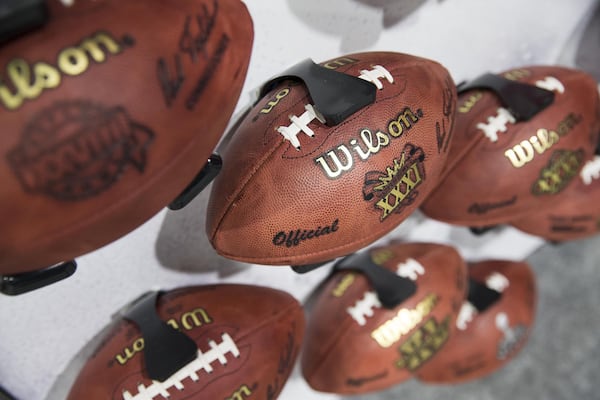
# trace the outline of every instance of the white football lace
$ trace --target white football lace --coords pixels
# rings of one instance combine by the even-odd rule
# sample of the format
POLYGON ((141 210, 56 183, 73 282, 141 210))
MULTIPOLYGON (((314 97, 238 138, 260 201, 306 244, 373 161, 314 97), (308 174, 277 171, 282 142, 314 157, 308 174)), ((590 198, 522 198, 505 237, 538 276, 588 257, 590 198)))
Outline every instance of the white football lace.
POLYGON ((299 117, 292 115, 288 116, 291 122, 290 126, 281 126, 277 128, 277 131, 282 134, 285 139, 290 141, 293 146, 297 149, 300 149, 300 143, 297 136, 301 131, 312 138, 314 135, 314 131, 307 125, 315 119, 324 124, 325 120, 316 111, 313 105, 307 104, 305 107, 305 112, 299 117))
POLYGON ((500 313, 496 316, 495 320, 495 324, 497 328, 505 334, 507 337, 511 330, 510 328, 510 324, 508 316, 504 313, 500 313))
MULTIPOLYGON (((510 112, 506 109, 501 107, 497 111, 497 115, 489 117, 488 116, 487 123, 478 123, 476 127, 483 131, 484 135, 492 142, 498 142, 498 134, 501 132, 506 132, 508 123, 516 124, 516 120, 510 112)), ((564 86, 556 77, 548 76, 542 80, 535 81, 536 86, 543 89, 556 92, 562 94, 565 90, 564 86)))
POLYGON ((582 180, 585 185, 590 185, 594 179, 600 179, 600 156, 596 156, 593 160, 587 162, 582 169, 580 175, 582 180))
POLYGON ((547 76, 545 79, 536 81, 535 84, 537 87, 550 91, 555 91, 561 94, 564 93, 565 89, 563 84, 556 78, 551 76, 547 76))
MULTIPOLYGON (((465 301, 463 303, 456 320, 456 327, 460 330, 465 330, 478 312, 475 306, 471 302, 465 301)), ((509 280, 502 274, 495 272, 486 278, 486 286, 489 288, 501 293, 509 286, 509 280)))
POLYGON ((227 365, 227 360, 226 355, 231 354, 237 358, 240 356, 239 350, 231 337, 226 333, 221 336, 222 342, 218 344, 211 339, 208 343, 211 349, 206 352, 198 351, 198 355, 196 359, 188 364, 169 378, 163 382, 154 381, 148 386, 141 384, 137 387, 138 393, 133 395, 128 391, 123 391, 123 400, 152 400, 159 396, 167 399, 171 396, 168 390, 173 387, 180 391, 184 389, 183 380, 188 378, 195 382, 199 381, 198 371, 203 370, 207 373, 211 374, 214 368, 210 365, 216 361, 223 365, 227 365))
POLYGON ((487 123, 478 123, 476 127, 483 131, 484 135, 492 142, 498 142, 498 132, 506 132, 508 123, 516 124, 516 120, 510 112, 506 109, 501 107, 497 109, 497 115, 488 117, 487 123))
POLYGON ((367 321, 367 317, 373 317, 375 308, 381 308, 381 304, 375 291, 368 291, 364 293, 363 298, 357 301, 353 307, 347 308, 347 311, 352 318, 361 326, 365 325, 367 321))
POLYGON ((456 327, 460 330, 466 330, 469 324, 474 318, 477 313, 477 310, 473 304, 465 300, 462 305, 457 317, 456 323, 456 327))
POLYGON ((361 70, 360 73, 359 78, 367 81, 372 83, 376 86, 378 90, 383 90, 383 85, 380 80, 381 79, 385 78, 389 83, 393 83, 394 81, 393 77, 387 69, 380 65, 375 65, 372 70, 361 70))
POLYGON ((505 291, 510 285, 509 280, 503 275, 497 272, 495 272, 486 278, 486 286, 489 288, 501 293, 505 291))
MULTIPOLYGON (((299 117, 292 115, 288 116, 291 122, 290 126, 280 126, 275 129, 298 150, 300 150, 300 142, 297 136, 301 132, 313 138, 315 132, 307 125, 317 119, 321 124, 325 124, 325 119, 314 109, 314 105, 308 104, 305 107, 305 112, 299 117)), ((393 83, 393 77, 382 65, 375 65, 372 70, 361 70, 360 78, 372 83, 379 89, 383 89, 383 85, 380 80, 385 78, 388 82, 393 83)))
MULTIPOLYGON (((365 325, 368 317, 372 317, 376 308, 381 308, 381 304, 375 291, 366 291, 361 299, 356 302, 354 306, 346 308, 348 313, 361 327, 365 325)), ((421 275, 425 275, 425 269, 419 262, 411 258, 402 263, 398 263, 396 273, 397 275, 414 281, 421 275)))

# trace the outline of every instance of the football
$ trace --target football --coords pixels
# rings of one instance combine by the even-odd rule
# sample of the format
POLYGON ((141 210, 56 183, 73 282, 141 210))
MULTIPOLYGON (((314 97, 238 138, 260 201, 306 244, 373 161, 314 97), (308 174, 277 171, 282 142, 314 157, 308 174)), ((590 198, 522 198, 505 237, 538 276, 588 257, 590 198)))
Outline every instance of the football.
POLYGON ((223 133, 237 102, 247 71, 253 40, 253 24, 245 6, 240 0, 127 0, 78 0, 69 8, 57 0, 49 0, 49 19, 43 27, 2 45, 0 49, 0 121, 4 131, 0 145, 0 221, 0 274, 11 274, 43 268, 95 250, 136 228, 176 198, 201 170, 223 133))
POLYGON ((387 308, 383 306, 376 291, 363 274, 352 271, 339 271, 329 278, 320 292, 309 315, 305 341, 301 359, 302 373, 309 385, 317 391, 346 394, 366 393, 384 389, 409 379, 444 347, 456 330, 454 323, 467 291, 467 275, 465 262, 454 248, 444 245, 424 243, 395 243, 369 249, 365 263, 367 268, 384 268, 394 275, 415 283, 416 289, 395 307, 387 308))
MULTIPOLYGON (((159 296, 156 305, 156 312, 162 321, 191 338, 197 347, 197 357, 163 381, 149 379, 145 363, 148 342, 140 333, 140 329, 131 322, 121 319, 115 322, 106 331, 104 338, 83 367, 70 390, 67 400, 154 400, 165 399, 174 400, 227 399, 248 398, 275 399, 283 387, 292 369, 301 345, 304 331, 304 313, 302 307, 291 295, 274 289, 245 285, 230 285, 224 284, 182 288, 166 292, 159 296)), ((153 341, 158 351, 163 343, 153 341)))
POLYGON ((222 153, 223 169, 214 182, 207 208, 207 233, 211 243, 220 255, 243 262, 272 265, 301 265, 324 262, 358 251, 393 229, 417 208, 437 182, 451 137, 456 95, 455 86, 446 69, 436 62, 405 54, 386 52, 370 52, 343 56, 320 64, 325 68, 371 82, 377 89, 374 101, 335 126, 326 125, 311 101, 305 85, 293 80, 283 81, 267 93, 249 112, 222 153))
POLYGON ((477 293, 469 293, 469 301, 465 301, 455 322, 456 332, 433 358, 416 373, 420 380, 430 383, 460 383, 483 377, 496 371, 516 356, 525 344, 534 324, 536 305, 536 287, 533 273, 527 263, 494 260, 480 262, 469 265, 469 278, 499 294, 498 298, 480 312, 477 303, 477 293))
POLYGON ((524 232, 541 237, 552 242, 561 242, 589 237, 600 233, 600 175, 600 155, 585 164, 575 182, 558 197, 553 207, 543 212, 538 213, 534 212, 518 220, 511 222, 511 225, 524 232))
POLYGON ((454 224, 473 227, 483 227, 509 222, 536 211, 552 208, 561 192, 575 180, 585 161, 592 157, 600 130, 600 102, 596 80, 582 71, 555 66, 533 66, 508 71, 498 75, 508 80, 532 85, 554 94, 553 102, 528 120, 518 121, 493 92, 475 89, 462 92, 458 97, 456 122, 447 164, 440 183, 421 206, 421 210, 431 218, 454 224))

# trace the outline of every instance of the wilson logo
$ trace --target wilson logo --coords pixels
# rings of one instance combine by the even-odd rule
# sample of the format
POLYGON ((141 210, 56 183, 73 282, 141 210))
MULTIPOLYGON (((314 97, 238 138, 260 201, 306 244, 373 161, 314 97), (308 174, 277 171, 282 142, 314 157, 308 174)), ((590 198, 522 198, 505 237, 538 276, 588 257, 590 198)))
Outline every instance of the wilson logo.
POLYGON ((414 112, 408 107, 398 114, 396 118, 390 121, 385 132, 379 130, 374 133, 368 129, 363 129, 360 133, 359 138, 350 140, 349 145, 342 144, 325 152, 315 159, 316 164, 320 167, 327 177, 331 179, 339 179, 343 174, 352 170, 354 166, 354 153, 358 156, 361 161, 365 161, 389 145, 392 139, 399 138, 411 129, 424 116, 420 109, 414 112))
POLYGON ((244 400, 248 398, 252 395, 253 392, 249 386, 244 384, 238 389, 230 396, 225 399, 228 400, 244 400))
POLYGON ((568 114, 565 118, 559 125, 555 131, 544 129, 538 129, 535 135, 526 140, 522 141, 511 149, 505 151, 505 156, 515 168, 520 168, 531 162, 537 154, 541 155, 558 143, 560 138, 568 134, 575 126, 581 122, 582 117, 574 114, 568 114))
MULTIPOLYGON (((175 329, 189 331, 196 328, 214 322, 208 314, 203 308, 197 308, 191 311, 183 313, 179 318, 172 318, 165 322, 175 329)), ((144 338, 139 337, 132 344, 132 345, 125 348, 121 353, 116 355, 115 359, 120 365, 124 365, 138 353, 144 350, 145 344, 144 338)))
POLYGON ((4 77, 0 76, 0 102, 7 110, 17 110, 25 100, 32 100, 38 98, 45 90, 57 88, 61 83, 63 76, 77 76, 86 72, 90 67, 91 62, 102 63, 106 61, 109 55, 115 55, 121 53, 124 47, 133 46, 134 40, 129 36, 125 36, 120 43, 107 32, 99 32, 90 37, 83 40, 79 45, 67 48, 59 52, 54 66, 45 62, 36 62, 32 64, 21 58, 12 59, 6 67, 6 73, 4 77))

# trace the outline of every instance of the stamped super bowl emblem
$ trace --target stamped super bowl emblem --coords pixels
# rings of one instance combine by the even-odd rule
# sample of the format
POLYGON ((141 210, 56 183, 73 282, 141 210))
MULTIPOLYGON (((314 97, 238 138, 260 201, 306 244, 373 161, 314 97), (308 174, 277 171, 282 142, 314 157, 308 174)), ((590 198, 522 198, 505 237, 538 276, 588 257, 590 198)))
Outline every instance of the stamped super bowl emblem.
POLYGON ((140 174, 144 172, 147 161, 147 151, 155 135, 150 129, 132 120, 125 109, 119 106, 111 108, 85 101, 68 101, 56 103, 36 114, 24 129, 19 142, 7 155, 7 161, 23 189, 28 193, 44 195, 62 201, 79 201, 98 195, 113 186, 127 171, 130 166, 140 174))

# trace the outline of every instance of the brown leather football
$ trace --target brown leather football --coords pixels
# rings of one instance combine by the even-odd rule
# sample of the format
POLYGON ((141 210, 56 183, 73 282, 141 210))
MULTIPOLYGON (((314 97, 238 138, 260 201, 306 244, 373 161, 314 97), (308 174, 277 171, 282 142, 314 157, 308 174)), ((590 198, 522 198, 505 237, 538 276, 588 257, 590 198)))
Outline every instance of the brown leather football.
POLYGON ((527 263, 495 260, 479 262, 469 265, 469 277, 500 294, 499 298, 487 308, 480 312, 473 303, 466 300, 455 322, 457 330, 444 347, 425 365, 416 374, 419 379, 431 383, 458 383, 483 377, 499 369, 511 360, 522 349, 533 327, 535 316, 537 298, 534 274, 527 263))
POLYGON ((527 121, 518 122, 507 108, 502 106, 497 96, 490 91, 472 90, 460 94, 457 103, 457 113, 453 140, 441 182, 421 206, 422 211, 431 218, 454 224, 475 227, 481 227, 508 222, 537 211, 553 207, 558 196, 574 180, 586 160, 592 157, 600 130, 600 103, 596 80, 582 71, 555 66, 532 66, 505 72, 500 75, 514 81, 530 84, 554 92, 554 102, 527 121))
POLYGON ((123 320, 113 323, 92 355, 86 362, 71 389, 67 400, 182 400, 229 399, 253 397, 263 399, 276 399, 293 368, 302 341, 304 330, 304 314, 301 305, 289 294, 274 289, 245 285, 211 285, 176 289, 165 293, 158 297, 156 309, 161 319, 193 340, 197 348, 197 357, 162 382, 149 379, 144 362, 147 341, 141 336, 140 331, 133 323, 123 320))
POLYGON ((584 238, 600 233, 600 156, 596 156, 593 160, 588 161, 584 166, 575 182, 561 193, 552 207, 545 211, 538 213, 534 212, 518 220, 511 222, 511 225, 527 233, 538 236, 553 242, 559 242, 584 238))
POLYGON ((298 265, 322 262, 357 251, 396 227, 423 201, 437 181, 451 136, 456 96, 454 83, 445 68, 433 61, 409 55, 389 52, 373 52, 348 55, 321 63, 324 67, 372 82, 378 88, 374 102, 356 112, 339 125, 326 126, 312 104, 305 86, 294 81, 285 81, 274 88, 258 102, 241 123, 223 154, 224 167, 214 183, 208 205, 207 230, 210 241, 218 253, 228 258, 251 263, 277 265, 298 265))
POLYGON ((396 244, 368 249, 370 268, 380 266, 416 284, 416 291, 395 307, 389 309, 382 306, 378 296, 363 274, 350 271, 337 272, 326 283, 319 294, 309 317, 301 363, 303 375, 311 387, 319 391, 346 394, 371 392, 383 389, 408 379, 440 351, 455 332, 454 322, 466 294, 466 264, 455 249, 445 245, 422 243, 396 244))
POLYGON ((49 22, 42 28, 0 46, 0 121, 3 131, 0 147, 0 273, 14 273, 46 267, 93 250, 114 240, 134 229, 176 198, 200 170, 222 135, 236 104, 246 75, 253 39, 252 21, 244 4, 238 0, 97 0, 78 0, 68 9, 57 0, 49 0, 49 22))

